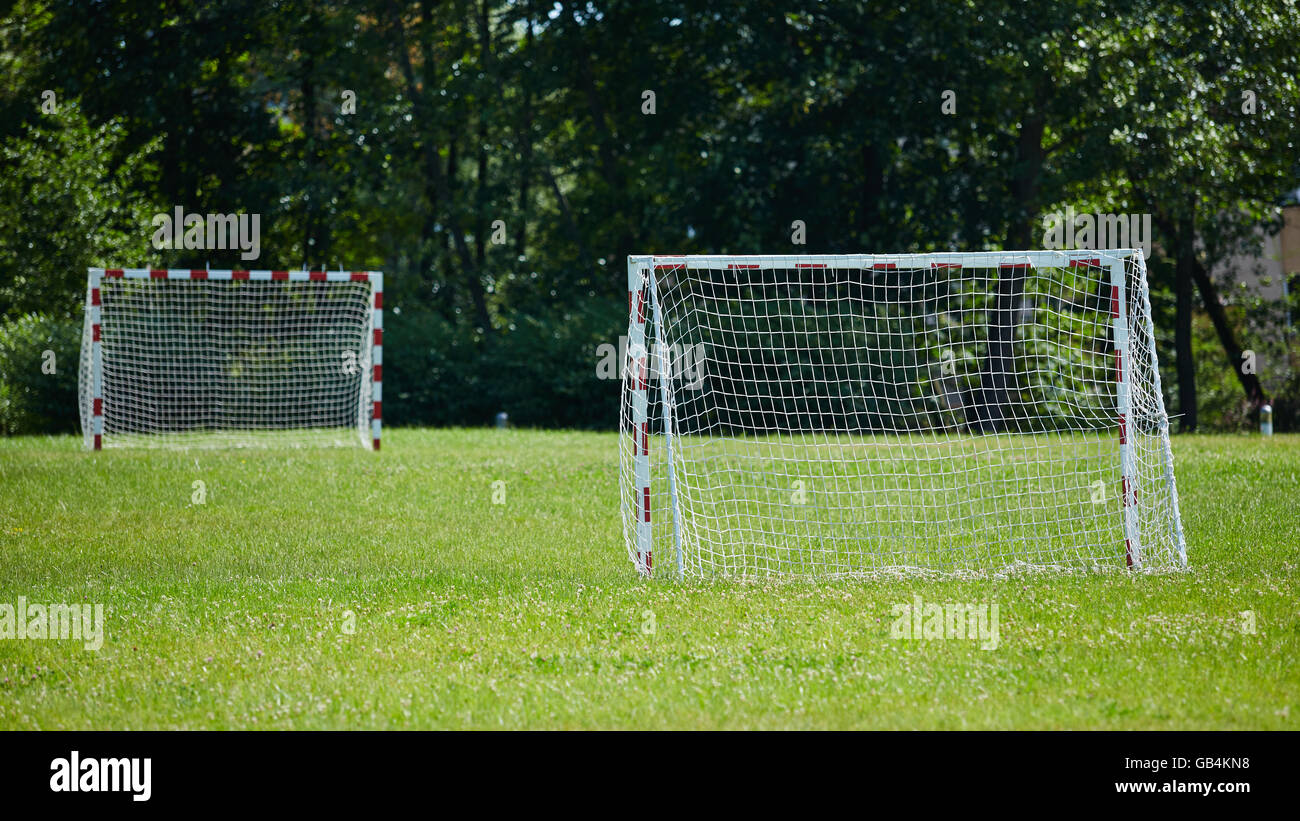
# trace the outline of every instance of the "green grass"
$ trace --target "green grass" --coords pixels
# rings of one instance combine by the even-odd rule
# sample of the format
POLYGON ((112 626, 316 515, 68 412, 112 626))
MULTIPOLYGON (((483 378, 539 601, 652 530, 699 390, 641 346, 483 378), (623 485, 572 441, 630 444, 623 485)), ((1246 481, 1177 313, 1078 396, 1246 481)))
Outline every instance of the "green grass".
POLYGON ((106 640, 97 653, 71 641, 0 640, 0 728, 1296 728, 1300 678, 1300 437, 1181 437, 1173 442, 1191 567, 1190 573, 1031 575, 979 579, 883 578, 869 581, 748 583, 641 581, 626 560, 618 520, 616 438, 611 434, 395 430, 379 455, 357 450, 84 453, 77 438, 0 440, 0 603, 98 602, 106 607, 106 640), (930 603, 998 603, 1000 643, 993 651, 966 640, 891 639, 892 608, 917 594, 930 603), (206 482, 207 504, 191 504, 195 480, 206 482), (497 480, 505 482, 505 505, 491 503, 497 480), (1256 632, 1243 632, 1243 610, 1254 613, 1256 632))

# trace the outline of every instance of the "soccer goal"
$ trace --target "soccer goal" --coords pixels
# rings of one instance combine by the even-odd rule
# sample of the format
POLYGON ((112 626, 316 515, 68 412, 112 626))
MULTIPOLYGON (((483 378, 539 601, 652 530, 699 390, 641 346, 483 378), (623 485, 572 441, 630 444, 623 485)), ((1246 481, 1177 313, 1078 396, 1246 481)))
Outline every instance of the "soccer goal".
POLYGON ((78 389, 85 446, 206 447, 353 445, 379 449, 381 436, 383 277, 377 272, 106 269, 90 268, 78 389))
POLYGON ((680 575, 837 577, 911 568, 994 571, 1018 566, 1183 567, 1186 561, 1143 255, 1133 250, 822 256, 638 256, 629 258, 629 326, 621 405, 621 504, 628 557, 646 574, 664 563, 680 575))

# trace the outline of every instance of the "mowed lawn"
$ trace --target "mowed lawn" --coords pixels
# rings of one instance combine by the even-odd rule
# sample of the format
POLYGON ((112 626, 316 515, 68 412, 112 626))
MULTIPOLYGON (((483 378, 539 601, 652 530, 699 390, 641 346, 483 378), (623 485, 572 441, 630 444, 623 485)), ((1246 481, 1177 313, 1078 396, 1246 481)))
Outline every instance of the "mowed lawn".
POLYGON ((641 580, 626 559, 618 521, 617 442, 612 433, 387 430, 383 450, 83 452, 78 438, 0 440, 0 603, 102 603, 106 609, 104 645, 96 653, 72 641, 0 640, 0 728, 1148 728, 1297 728, 1300 723, 1300 437, 1180 437, 1173 441, 1191 571, 1173 574, 1087 573, 978 578, 886 578, 828 583, 641 580), (926 603, 998 604, 1000 641, 994 650, 973 641, 891 639, 892 609, 919 594, 926 603), (206 503, 193 504, 196 480, 205 483, 206 503))

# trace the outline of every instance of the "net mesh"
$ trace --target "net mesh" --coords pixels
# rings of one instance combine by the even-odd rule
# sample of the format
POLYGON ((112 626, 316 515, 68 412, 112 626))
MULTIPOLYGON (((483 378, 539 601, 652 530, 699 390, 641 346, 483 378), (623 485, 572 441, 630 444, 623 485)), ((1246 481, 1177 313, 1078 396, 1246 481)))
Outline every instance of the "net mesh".
MULTIPOLYGON (((105 278, 100 281, 102 362, 103 446, 186 447, 371 445, 371 284, 366 281, 271 281, 105 278)), ((88 312, 81 356, 80 394, 83 429, 89 446, 92 438, 93 376, 91 319, 88 312)))
POLYGON ((625 539, 631 561, 677 564, 689 575, 834 577, 901 568, 998 569, 1014 565, 1177 566, 1184 560, 1166 417, 1160 388, 1142 254, 1110 251, 1082 259, 1041 252, 885 257, 703 257, 635 258, 629 268, 630 329, 622 398, 621 481, 625 539), (1121 396, 1116 342, 1125 358, 1127 396, 1121 396), (1123 445, 1120 434, 1120 403, 1128 403, 1123 445))

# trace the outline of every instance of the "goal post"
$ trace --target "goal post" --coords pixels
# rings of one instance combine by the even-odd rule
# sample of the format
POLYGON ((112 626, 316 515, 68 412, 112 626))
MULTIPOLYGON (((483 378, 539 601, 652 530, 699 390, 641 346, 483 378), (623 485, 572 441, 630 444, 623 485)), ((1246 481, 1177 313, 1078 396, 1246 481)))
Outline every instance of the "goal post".
POLYGON ((1111 296, 1112 336, 1114 345, 1116 393, 1122 500, 1126 564, 1130 567, 1141 564, 1141 542, 1135 519, 1136 507, 1132 502, 1134 487, 1133 445, 1128 435, 1128 419, 1131 414, 1130 386, 1132 375, 1130 368, 1131 351, 1127 304, 1127 278, 1124 259, 1113 259, 1109 264, 1111 296))
POLYGON ((378 450, 382 428, 383 279, 381 272, 89 268, 79 380, 79 407, 85 446, 91 450, 117 446, 161 447, 211 447, 356 445, 378 450))
POLYGON ((628 555, 642 574, 653 573, 656 557, 671 557, 675 575, 836 577, 899 569, 996 570, 1014 566, 1185 567, 1186 559, 1143 255, 1137 250, 1099 250, 823 256, 635 256, 628 259, 629 329, 620 428, 622 507, 628 555))

